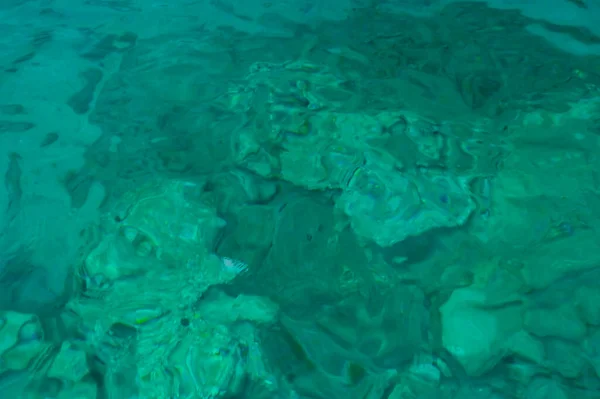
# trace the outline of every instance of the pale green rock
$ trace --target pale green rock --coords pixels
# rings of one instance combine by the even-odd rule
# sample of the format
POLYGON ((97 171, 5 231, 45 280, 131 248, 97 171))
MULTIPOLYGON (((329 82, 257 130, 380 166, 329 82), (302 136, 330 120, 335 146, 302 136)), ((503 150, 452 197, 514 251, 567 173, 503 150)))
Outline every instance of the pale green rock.
POLYGON ((492 369, 510 350, 510 341, 513 335, 521 330, 522 324, 520 315, 521 311, 519 306, 508 306, 497 309, 485 309, 486 299, 485 292, 472 288, 461 288, 455 290, 447 302, 440 307, 442 326, 442 341, 444 346, 460 363, 468 374, 472 376, 480 375, 492 369))

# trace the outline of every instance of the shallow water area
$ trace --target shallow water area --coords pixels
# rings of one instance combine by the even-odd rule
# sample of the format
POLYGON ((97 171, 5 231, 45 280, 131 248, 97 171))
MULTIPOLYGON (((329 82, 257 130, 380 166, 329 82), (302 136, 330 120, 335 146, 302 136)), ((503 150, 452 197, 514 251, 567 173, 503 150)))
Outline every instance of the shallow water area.
POLYGON ((179 398, 280 399, 600 399, 600 161, 600 4, 595 0, 482 0, 463 2, 448 0, 233 1, 229 0, 5 0, 0 3, 0 263, 0 398, 171 399, 179 398))

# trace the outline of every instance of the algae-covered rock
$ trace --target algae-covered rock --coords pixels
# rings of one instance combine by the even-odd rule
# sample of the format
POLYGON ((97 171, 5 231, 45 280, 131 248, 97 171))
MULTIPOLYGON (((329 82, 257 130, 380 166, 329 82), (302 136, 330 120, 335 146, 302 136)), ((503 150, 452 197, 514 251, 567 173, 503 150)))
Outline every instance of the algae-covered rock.
POLYGON ((25 371, 37 373, 37 369, 31 369, 31 365, 37 362, 45 363, 52 348, 52 344, 45 340, 44 333, 40 320, 35 316, 13 312, 0 312, 0 374, 10 371, 14 372, 25 371))
POLYGON ((547 338, 545 341, 545 347, 546 357, 544 365, 550 369, 554 370, 566 378, 575 379, 579 377, 587 366, 588 362, 581 347, 580 343, 575 343, 561 339, 547 338))
POLYGON ((544 377, 537 377, 528 386, 525 392, 524 399, 569 399, 570 397, 566 390, 556 380, 544 377))
POLYGON ((600 330, 595 330, 583 341, 583 352, 585 356, 588 360, 596 375, 596 376, 600 377, 600 330))
POLYGON ((524 324, 527 330, 533 334, 542 337, 552 337, 575 341, 581 340, 586 334, 587 329, 585 324, 581 321, 573 307, 569 305, 564 305, 556 308, 536 308, 528 309, 524 316, 524 324))
POLYGON ((347 188, 339 198, 338 204, 349 217, 353 228, 358 235, 373 240, 376 244, 386 247, 402 241, 408 237, 418 235, 432 229, 446 227, 456 227, 464 224, 475 207, 464 184, 455 177, 443 173, 426 171, 418 173, 407 174, 394 169, 381 167, 374 163, 356 171, 347 188))
POLYGON ((278 313, 278 306, 273 302, 266 298, 255 296, 241 295, 234 298, 221 293, 216 293, 201 303, 197 309, 198 314, 201 314, 203 319, 214 322, 230 324, 239 321, 250 321, 259 324, 267 324, 275 321, 278 313))
POLYGON ((539 289, 544 288, 570 275, 583 273, 596 268, 600 260, 600 244, 596 233, 591 230, 580 230, 566 238, 558 240, 551 240, 527 249, 524 255, 524 267, 521 272, 527 284, 533 288, 539 289))
POLYGON ((210 247, 218 231, 225 225, 224 221, 217 216, 215 208, 186 197, 186 192, 202 183, 172 180, 164 180, 139 187, 126 194, 120 201, 126 209, 124 214, 119 216, 117 223, 119 234, 123 235, 135 248, 136 253, 149 255, 165 261, 184 264, 188 258, 200 248, 210 247))
POLYGON ((512 353, 530 361, 540 364, 545 360, 545 347, 541 340, 536 338, 524 331, 519 331, 510 338, 510 343, 509 345, 512 353))
MULTIPOLYGON (((159 398, 195 395, 205 397, 237 392, 245 374, 241 345, 224 325, 243 320, 268 322, 275 317, 276 307, 260 298, 234 299, 210 306, 200 300, 211 286, 229 283, 248 267, 240 261, 211 254, 212 243, 218 230, 224 226, 224 221, 218 217, 215 209, 198 199, 197 186, 184 182, 172 181, 159 185, 149 185, 133 191, 123 199, 124 209, 106 223, 105 234, 97 247, 93 249, 77 273, 78 295, 68 303, 69 326, 86 344, 86 349, 96 360, 89 363, 91 371, 102 374, 108 394, 135 395, 151 398, 159 398), (215 318, 219 311, 232 317, 215 318), (228 313, 227 306, 239 313, 228 313), (171 370, 182 370, 174 375, 171 370)), ((72 361, 74 374, 82 373, 77 357, 69 358, 65 356, 76 353, 64 347, 55 360, 51 375, 73 380, 63 368, 72 361)))
POLYGON ((70 383, 76 383, 80 381, 90 372, 85 351, 73 347, 73 343, 67 342, 63 342, 58 353, 53 360, 51 365, 46 375, 51 378, 55 378, 70 383))
POLYGON ((576 289, 575 299, 576 307, 579 315, 584 322, 590 325, 596 326, 600 325, 600 290, 596 287, 581 286, 576 289))

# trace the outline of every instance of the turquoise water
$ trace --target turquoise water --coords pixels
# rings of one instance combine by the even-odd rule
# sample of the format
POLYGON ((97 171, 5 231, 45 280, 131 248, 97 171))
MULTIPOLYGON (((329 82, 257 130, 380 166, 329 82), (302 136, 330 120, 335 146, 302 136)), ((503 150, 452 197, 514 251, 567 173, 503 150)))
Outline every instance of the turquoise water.
POLYGON ((293 1, 0 0, 0 337, 0 398, 147 399, 338 399, 600 399, 600 182, 600 4, 595 0, 510 1, 394 0, 293 1))

